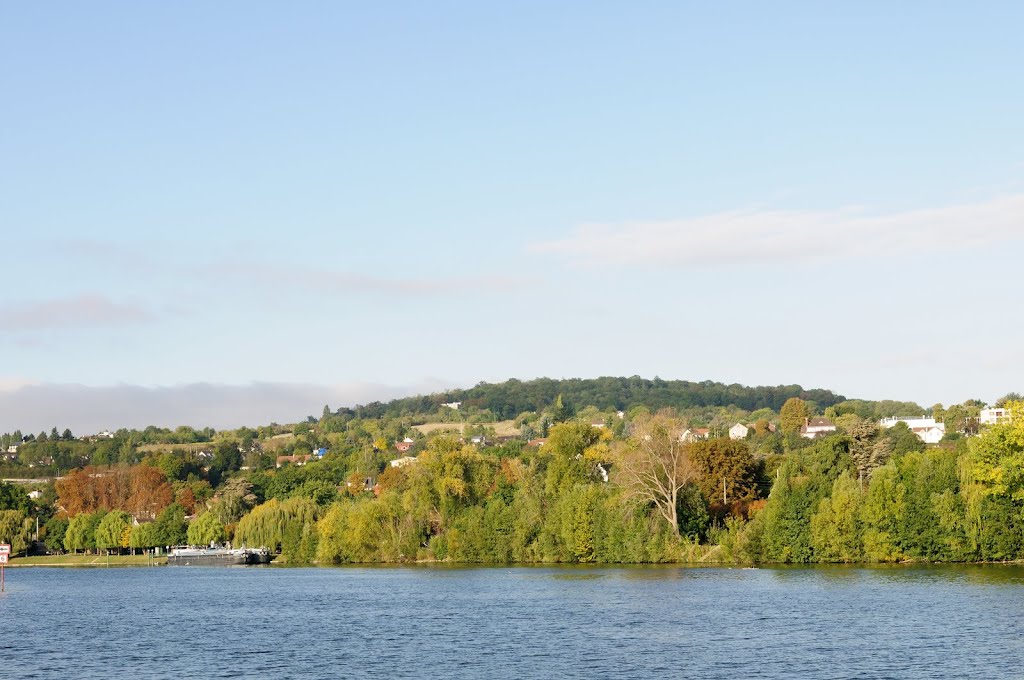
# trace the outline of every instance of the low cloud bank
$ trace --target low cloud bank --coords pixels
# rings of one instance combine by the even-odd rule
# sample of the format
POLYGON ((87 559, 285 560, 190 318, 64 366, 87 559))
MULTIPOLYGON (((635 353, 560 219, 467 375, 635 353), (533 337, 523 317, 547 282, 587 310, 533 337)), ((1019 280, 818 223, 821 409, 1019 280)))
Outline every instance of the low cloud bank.
POLYGON ((72 384, 41 384, 0 386, 0 432, 11 432, 19 428, 24 434, 69 428, 78 436, 124 427, 141 429, 149 425, 172 428, 181 425, 222 429, 268 424, 295 422, 309 415, 319 416, 325 403, 333 408, 443 390, 453 385, 437 380, 428 380, 414 385, 396 386, 362 382, 337 385, 262 382, 240 385, 200 383, 163 387, 120 385, 97 387, 72 384))
POLYGON ((760 264, 851 257, 867 258, 953 252, 972 247, 989 247, 1024 236, 1024 194, 1015 194, 969 204, 874 214, 862 209, 839 209, 828 211, 734 211, 674 220, 582 225, 562 239, 532 244, 531 251, 565 257, 572 263, 586 265, 656 265, 672 267, 699 267, 740 264, 760 264))

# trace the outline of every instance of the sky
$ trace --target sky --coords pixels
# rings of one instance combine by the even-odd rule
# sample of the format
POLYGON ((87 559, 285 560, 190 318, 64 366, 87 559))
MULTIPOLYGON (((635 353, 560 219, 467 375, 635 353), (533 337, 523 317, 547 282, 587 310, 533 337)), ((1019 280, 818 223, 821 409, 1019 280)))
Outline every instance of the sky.
POLYGON ((1024 390, 1024 319, 1017 312, 1024 258, 1024 44, 1022 3, 404 2, 3 4, 0 18, 0 432, 70 427, 77 432, 148 424, 229 427, 293 421, 321 409, 516 377, 639 376, 832 389, 849 397, 952 403, 1024 390))

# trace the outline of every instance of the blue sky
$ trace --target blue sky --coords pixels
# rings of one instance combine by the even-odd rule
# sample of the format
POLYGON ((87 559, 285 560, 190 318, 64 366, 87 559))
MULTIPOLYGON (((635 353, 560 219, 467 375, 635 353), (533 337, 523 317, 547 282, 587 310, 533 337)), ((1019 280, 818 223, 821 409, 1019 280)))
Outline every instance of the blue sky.
POLYGON ((0 25, 0 223, 5 271, 0 288, 0 430, 70 423, 87 429, 149 422, 221 426, 298 418, 323 406, 512 377, 626 375, 831 388, 849 396, 951 402, 1024 388, 1024 326, 1014 311, 1024 250, 1024 90, 1019 88, 1024 10, 1019 3, 558 3, 303 3, 292 6, 241 2, 5 7, 0 25), (204 385, 208 395, 232 394, 234 410, 194 395, 204 385))

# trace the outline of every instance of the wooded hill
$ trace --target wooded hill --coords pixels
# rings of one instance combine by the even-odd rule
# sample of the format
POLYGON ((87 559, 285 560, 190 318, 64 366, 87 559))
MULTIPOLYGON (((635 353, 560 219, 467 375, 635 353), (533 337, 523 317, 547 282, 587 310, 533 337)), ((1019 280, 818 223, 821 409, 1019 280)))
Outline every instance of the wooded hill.
POLYGON ((628 410, 634 406, 644 406, 653 411, 669 407, 682 411, 693 408, 733 406, 748 411, 767 408, 777 412, 789 398, 796 397, 813 403, 819 411, 844 401, 845 397, 824 389, 805 389, 798 385, 750 387, 736 384, 728 385, 712 381, 694 382, 679 380, 646 379, 635 376, 627 378, 623 377, 577 378, 559 380, 544 378, 527 381, 512 379, 496 384, 482 382, 469 389, 457 389, 433 394, 372 403, 344 410, 359 418, 401 417, 436 413, 445 403, 458 402, 465 408, 491 411, 498 419, 513 419, 525 412, 540 411, 551 406, 560 395, 564 403, 572 407, 593 406, 601 410, 628 410))

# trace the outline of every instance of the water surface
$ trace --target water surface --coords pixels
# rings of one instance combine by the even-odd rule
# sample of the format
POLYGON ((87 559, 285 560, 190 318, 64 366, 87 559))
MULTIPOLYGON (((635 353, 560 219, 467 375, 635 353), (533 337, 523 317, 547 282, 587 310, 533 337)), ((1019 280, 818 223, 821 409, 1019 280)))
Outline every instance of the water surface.
POLYGON ((1024 677, 1024 566, 996 566, 754 569, 651 567, 611 568, 562 567, 468 568, 434 567, 340 568, 23 568, 7 570, 7 592, 0 597, 0 661, 21 678, 202 677, 269 677, 292 678, 376 677, 469 678, 540 677, 861 678, 1024 677))

